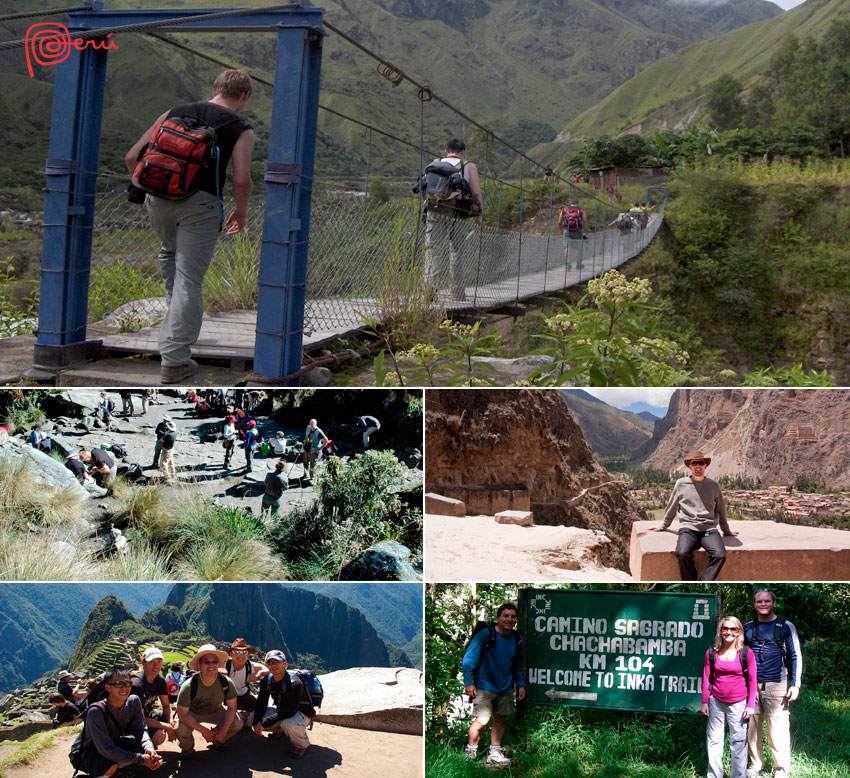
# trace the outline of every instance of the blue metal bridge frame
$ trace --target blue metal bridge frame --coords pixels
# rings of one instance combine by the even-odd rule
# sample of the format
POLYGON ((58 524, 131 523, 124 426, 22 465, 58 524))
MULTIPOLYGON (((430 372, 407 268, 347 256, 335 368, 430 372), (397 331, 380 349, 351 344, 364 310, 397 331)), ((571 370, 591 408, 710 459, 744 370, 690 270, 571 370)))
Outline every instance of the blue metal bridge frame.
MULTIPOLYGON (((201 20, 170 28, 176 31, 277 32, 277 45, 269 154, 265 169, 266 194, 260 263, 254 371, 258 377, 285 385, 280 379, 297 371, 301 366, 311 199, 315 152, 323 31, 323 10, 301 7, 212 20, 201 20)), ((39 319, 35 353, 35 364, 56 369, 95 357, 102 343, 86 339, 86 326, 96 184, 108 49, 87 46, 81 50, 71 47, 69 57, 57 66, 48 157, 39 319)), ((101 3, 95 1, 91 11, 69 13, 69 31, 102 30, 105 35, 118 26, 163 21, 159 31, 169 31, 167 21, 194 15, 218 13, 229 9, 103 10, 101 3)))

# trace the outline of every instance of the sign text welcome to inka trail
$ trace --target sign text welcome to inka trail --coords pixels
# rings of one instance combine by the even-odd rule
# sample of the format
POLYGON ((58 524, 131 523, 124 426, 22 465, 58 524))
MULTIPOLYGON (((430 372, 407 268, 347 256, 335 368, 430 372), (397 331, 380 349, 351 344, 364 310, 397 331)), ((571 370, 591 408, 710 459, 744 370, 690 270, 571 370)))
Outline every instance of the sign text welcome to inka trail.
POLYGON ((520 627, 526 638, 526 663, 527 699, 531 703, 674 712, 699 712, 705 651, 714 641, 717 610, 717 595, 678 593, 586 591, 579 590, 523 589, 520 593, 520 627))

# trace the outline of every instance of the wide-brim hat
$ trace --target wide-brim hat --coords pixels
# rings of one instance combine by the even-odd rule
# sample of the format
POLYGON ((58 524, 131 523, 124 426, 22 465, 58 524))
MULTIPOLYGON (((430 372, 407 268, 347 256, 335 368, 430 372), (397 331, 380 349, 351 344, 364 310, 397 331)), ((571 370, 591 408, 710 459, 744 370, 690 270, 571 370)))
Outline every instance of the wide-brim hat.
POLYGON ((205 644, 199 648, 197 652, 188 663, 188 667, 193 670, 198 671, 199 667, 198 661, 201 656, 208 654, 214 654, 218 657, 221 664, 224 665, 229 657, 227 653, 216 648, 216 646, 212 644, 205 644))
POLYGON ((690 463, 694 460, 701 460, 705 461, 707 467, 711 462, 711 457, 705 455, 700 451, 698 450, 693 452, 687 457, 683 461, 686 467, 690 467, 690 463))
POLYGON ((59 672, 57 676, 59 680, 60 680, 71 677, 71 673, 65 670, 63 670, 59 672))
POLYGON ((244 649, 254 653, 255 649, 245 642, 244 638, 236 638, 231 645, 229 650, 231 651, 234 649, 244 649))

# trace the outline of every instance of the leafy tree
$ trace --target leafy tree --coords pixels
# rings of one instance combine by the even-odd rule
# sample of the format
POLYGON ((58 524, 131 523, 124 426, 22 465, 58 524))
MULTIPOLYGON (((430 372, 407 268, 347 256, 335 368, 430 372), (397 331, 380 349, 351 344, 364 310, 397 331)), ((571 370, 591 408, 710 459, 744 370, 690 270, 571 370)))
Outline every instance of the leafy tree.
POLYGON ((713 124, 721 129, 731 129, 742 125, 744 114, 744 104, 739 95, 742 90, 742 85, 737 79, 727 73, 720 76, 710 87, 708 97, 708 110, 713 124))
POLYGON ((390 197, 388 188, 386 184, 380 176, 375 176, 370 183, 369 190, 369 201, 372 206, 383 204, 389 201, 390 197))

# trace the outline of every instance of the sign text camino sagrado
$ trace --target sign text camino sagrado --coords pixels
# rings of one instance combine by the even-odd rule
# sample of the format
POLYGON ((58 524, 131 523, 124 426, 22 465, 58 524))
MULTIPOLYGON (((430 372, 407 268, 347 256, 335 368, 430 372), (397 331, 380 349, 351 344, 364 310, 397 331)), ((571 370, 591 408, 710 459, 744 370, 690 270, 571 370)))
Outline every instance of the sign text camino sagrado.
POLYGON ((622 592, 538 589, 523 589, 520 593, 521 629, 525 635, 527 698, 529 703, 675 712, 700 712, 702 672, 706 650, 714 641, 717 610, 717 594, 622 592))

